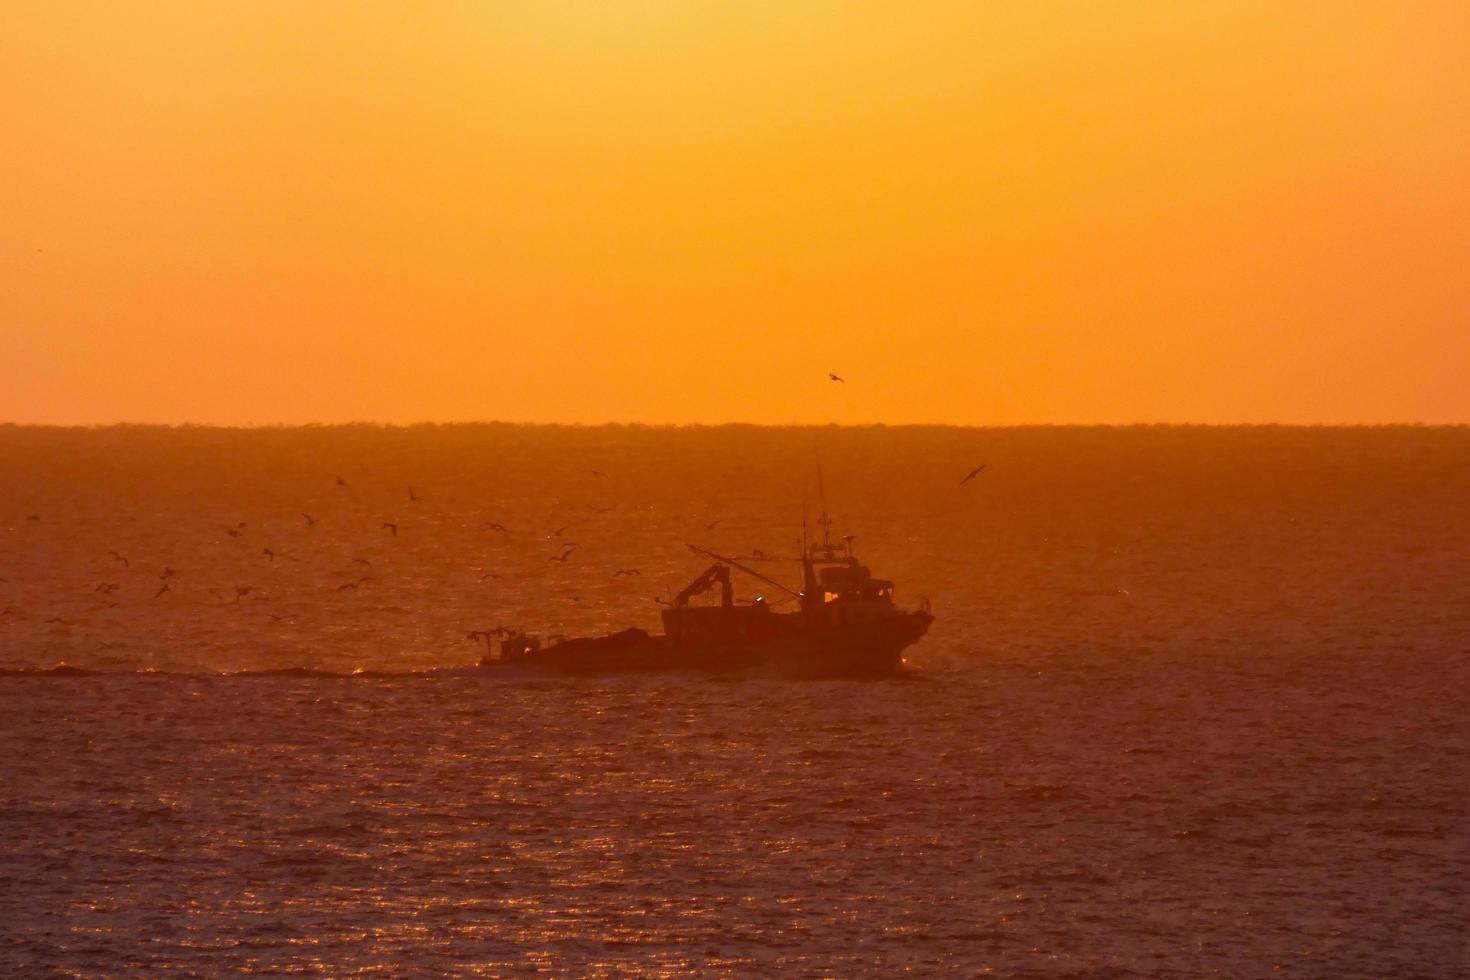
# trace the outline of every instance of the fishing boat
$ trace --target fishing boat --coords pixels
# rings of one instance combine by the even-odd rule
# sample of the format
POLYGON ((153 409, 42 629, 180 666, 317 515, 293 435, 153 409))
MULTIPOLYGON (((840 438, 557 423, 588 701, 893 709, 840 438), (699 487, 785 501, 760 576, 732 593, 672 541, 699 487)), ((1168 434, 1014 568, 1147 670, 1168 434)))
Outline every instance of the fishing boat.
POLYGON ((822 541, 803 546, 800 556, 802 587, 793 588, 748 566, 757 559, 728 557, 691 544, 690 551, 715 560, 662 608, 662 635, 635 628, 602 636, 551 640, 544 645, 539 637, 520 631, 502 631, 498 650, 491 646, 480 666, 489 668, 511 667, 567 673, 588 673, 685 670, 725 672, 764 668, 799 676, 867 676, 892 672, 903 664, 903 652, 925 634, 933 618, 927 599, 912 611, 894 602, 894 582, 877 578, 853 554, 854 535, 843 536, 837 544, 831 540, 831 522, 824 507, 821 517, 822 541), (764 593, 740 604, 735 603, 731 572, 739 571, 785 594, 784 600, 768 601, 764 593), (719 588, 718 604, 693 604, 692 599, 719 588), (786 613, 775 607, 794 602, 795 608, 786 613))

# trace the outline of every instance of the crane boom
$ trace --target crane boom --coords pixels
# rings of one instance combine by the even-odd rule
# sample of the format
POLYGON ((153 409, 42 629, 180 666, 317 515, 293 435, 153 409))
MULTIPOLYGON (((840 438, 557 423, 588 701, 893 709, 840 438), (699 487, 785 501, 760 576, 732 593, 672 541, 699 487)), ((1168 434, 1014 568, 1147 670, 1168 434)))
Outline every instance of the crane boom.
POLYGON ((731 580, 729 570, 724 564, 716 563, 704 571, 678 594, 674 599, 672 605, 677 608, 684 608, 692 597, 709 590, 717 581, 721 586, 721 604, 725 607, 731 606, 733 601, 731 580))

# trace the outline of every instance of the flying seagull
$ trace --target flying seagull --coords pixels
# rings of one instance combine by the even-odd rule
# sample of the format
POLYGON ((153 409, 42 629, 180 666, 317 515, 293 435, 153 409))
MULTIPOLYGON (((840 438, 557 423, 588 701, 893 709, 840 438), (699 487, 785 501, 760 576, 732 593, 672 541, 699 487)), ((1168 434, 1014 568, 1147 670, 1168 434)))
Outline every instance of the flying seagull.
POLYGON ((547 560, 554 561, 565 562, 569 560, 570 555, 577 549, 577 545, 573 544, 567 546, 563 552, 558 556, 552 556, 547 560))
POLYGON ((347 482, 339 475, 335 476, 336 485, 339 487, 344 487, 344 488, 348 486, 347 482))
POLYGON ((614 572, 614 577, 633 576, 641 576, 640 570, 636 569, 621 569, 614 572))
POLYGON ((171 583, 165 582, 159 590, 155 594, 153 598, 159 598, 171 590, 171 583))
POLYGON ((109 551, 108 554, 116 561, 122 563, 125 567, 129 567, 129 562, 127 558, 115 551, 109 551))
POLYGON ((319 520, 306 512, 301 512, 301 516, 305 519, 308 528, 312 527, 319 520))
POLYGON ((962 486, 977 477, 980 473, 986 469, 988 464, 982 464, 971 471, 961 480, 959 485, 962 486))
POLYGON ((834 382, 845 383, 846 380, 834 373, 829 372, 828 376, 830 380, 834 382))
POLYGON ((384 522, 379 529, 386 529, 391 531, 392 536, 396 537, 398 533, 398 524, 391 522, 384 522))
POLYGON ((414 489, 411 486, 408 488, 409 502, 419 502, 422 498, 415 493, 414 489))
POLYGON ((495 522, 489 522, 481 526, 483 530, 490 530, 504 533, 508 533, 508 529, 502 524, 495 522))

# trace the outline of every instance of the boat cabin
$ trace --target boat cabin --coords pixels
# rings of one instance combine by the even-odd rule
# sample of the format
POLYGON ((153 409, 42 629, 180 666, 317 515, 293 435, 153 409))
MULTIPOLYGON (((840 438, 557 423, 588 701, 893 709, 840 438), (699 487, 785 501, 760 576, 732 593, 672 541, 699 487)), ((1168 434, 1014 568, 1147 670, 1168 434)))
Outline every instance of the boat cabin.
POLYGON ((893 603, 894 583, 888 580, 873 578, 869 568, 857 560, 851 548, 855 535, 845 535, 835 544, 830 537, 831 520, 824 509, 819 522, 823 530, 822 541, 808 546, 803 557, 804 584, 801 609, 809 619, 827 626, 868 621, 891 616, 897 611, 893 603))

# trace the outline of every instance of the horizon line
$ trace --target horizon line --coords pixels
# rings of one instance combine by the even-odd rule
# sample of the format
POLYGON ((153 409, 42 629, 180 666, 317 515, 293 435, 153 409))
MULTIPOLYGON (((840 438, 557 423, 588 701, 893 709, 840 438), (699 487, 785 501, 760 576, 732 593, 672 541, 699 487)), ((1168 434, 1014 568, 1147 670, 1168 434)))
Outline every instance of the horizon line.
POLYGON ((568 421, 529 421, 498 419, 391 422, 373 420, 242 423, 201 422, 146 422, 123 420, 107 422, 19 422, 0 419, 0 429, 64 429, 68 430, 139 429, 168 429, 260 431, 292 429, 365 428, 401 429, 457 427, 502 427, 568 429, 622 428, 628 429, 809 428, 973 429, 978 430, 1026 429, 1249 428, 1352 429, 1394 428, 1468 428, 1470 421, 1439 422, 1421 421, 1328 422, 1286 422, 1274 421, 1206 422, 1184 421, 972 423, 940 422, 758 422, 731 420, 722 422, 568 421))

